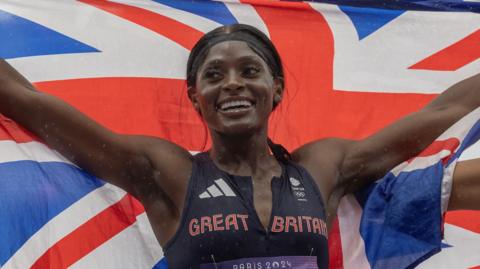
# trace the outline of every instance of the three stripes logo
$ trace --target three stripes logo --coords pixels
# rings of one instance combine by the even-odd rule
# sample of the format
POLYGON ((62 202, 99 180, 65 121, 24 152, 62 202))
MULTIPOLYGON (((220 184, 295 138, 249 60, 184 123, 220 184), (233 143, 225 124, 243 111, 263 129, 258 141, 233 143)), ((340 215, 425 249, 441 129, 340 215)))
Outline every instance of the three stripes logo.
POLYGON ((220 179, 215 180, 215 183, 208 187, 206 191, 202 192, 199 196, 200 199, 205 199, 214 197, 225 196, 234 197, 236 196, 232 189, 229 186, 222 178, 218 178, 220 179))

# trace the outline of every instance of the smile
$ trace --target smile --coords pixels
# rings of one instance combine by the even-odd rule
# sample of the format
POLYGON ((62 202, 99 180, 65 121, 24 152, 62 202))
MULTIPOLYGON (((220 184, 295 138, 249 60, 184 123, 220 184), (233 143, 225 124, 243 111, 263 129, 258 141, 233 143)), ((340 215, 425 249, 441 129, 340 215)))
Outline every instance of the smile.
POLYGON ((239 99, 235 100, 226 100, 221 102, 217 105, 216 109, 221 112, 238 112, 248 110, 254 107, 254 103, 251 101, 247 99, 239 99))

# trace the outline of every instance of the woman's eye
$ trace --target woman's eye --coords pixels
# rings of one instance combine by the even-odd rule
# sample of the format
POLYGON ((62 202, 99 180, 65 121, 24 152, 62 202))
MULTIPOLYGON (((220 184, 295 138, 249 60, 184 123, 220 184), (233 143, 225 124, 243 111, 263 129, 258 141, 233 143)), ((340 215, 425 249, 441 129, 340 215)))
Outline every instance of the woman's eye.
POLYGON ((250 66, 252 67, 248 67, 244 69, 243 74, 247 76, 253 76, 260 72, 260 69, 256 67, 250 66))
POLYGON ((213 80, 220 79, 221 77, 221 73, 217 70, 208 70, 204 73, 204 77, 208 79, 213 80))

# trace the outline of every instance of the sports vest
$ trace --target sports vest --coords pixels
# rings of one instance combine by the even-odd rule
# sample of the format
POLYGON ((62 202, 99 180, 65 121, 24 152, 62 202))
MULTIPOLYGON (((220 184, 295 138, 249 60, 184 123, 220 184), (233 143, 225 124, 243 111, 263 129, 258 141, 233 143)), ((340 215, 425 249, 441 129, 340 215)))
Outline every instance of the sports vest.
POLYGON ((313 179, 304 168, 291 162, 282 165, 282 176, 273 178, 271 183, 273 204, 268 229, 264 228, 254 208, 253 197, 253 185, 251 177, 232 175, 217 168, 207 153, 201 153, 194 156, 192 173, 187 190, 185 203, 179 228, 174 236, 164 247, 164 252, 169 268, 178 269, 189 268, 212 269, 229 268, 233 269, 308 268, 328 268, 327 226, 325 220, 325 212, 322 197, 313 179))

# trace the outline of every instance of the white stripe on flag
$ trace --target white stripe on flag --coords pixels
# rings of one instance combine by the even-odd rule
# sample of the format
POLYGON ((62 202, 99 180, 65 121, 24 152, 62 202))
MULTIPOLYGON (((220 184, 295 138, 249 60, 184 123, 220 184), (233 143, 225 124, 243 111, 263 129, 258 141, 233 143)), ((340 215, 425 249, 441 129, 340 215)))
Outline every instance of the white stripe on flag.
MULTIPOLYGON (((478 108, 468 114, 454 124, 449 128, 441 135, 435 140, 440 141, 452 138, 457 138, 461 143, 469 132, 472 127, 479 121, 480 117, 480 108, 478 108)), ((392 171, 396 176, 401 171, 410 171, 427 167, 432 165, 438 162, 438 156, 444 157, 448 155, 446 150, 443 150, 435 155, 423 157, 416 157, 413 161, 409 163, 405 162, 392 169, 392 171)))
POLYGON ((462 153, 459 159, 460 161, 473 159, 478 158, 480 157, 480 142, 477 142, 477 143, 473 145, 466 150, 462 153))
POLYGON ((67 235, 84 223, 121 199, 126 193, 122 190, 110 184, 105 185, 91 192, 55 217, 46 224, 25 243, 4 265, 3 269, 7 269, 30 268, 37 259, 59 240, 67 235))
POLYGON ((409 172, 414 170, 423 169, 431 166, 436 163, 438 163, 441 159, 450 155, 452 151, 446 150, 442 150, 436 154, 424 157, 416 157, 409 163, 406 162, 402 163, 390 171, 396 176, 401 172, 409 172))
POLYGON ((354 196, 350 194, 348 194, 341 199, 337 212, 338 216, 341 240, 344 269, 370 269, 370 265, 367 259, 365 249, 365 244, 360 234, 360 224, 361 216, 363 211, 354 196))
MULTIPOLYGON (((230 3, 224 3, 240 24, 241 23, 251 25, 262 31, 264 33, 269 37, 271 37, 269 33, 268 28, 260 16, 252 5, 247 4, 243 4, 238 1, 227 1, 230 3)), ((226 0, 222 2, 227 2, 226 0)))
POLYGON ((444 242, 452 246, 442 249, 442 251, 423 262, 416 268, 421 269, 429 269, 433 268, 438 269, 465 268, 477 268, 480 264, 480 234, 475 233, 457 226, 449 224, 445 224, 445 238, 444 242))
POLYGON ((180 22, 198 30, 205 33, 217 27, 221 26, 221 24, 201 16, 185 11, 178 9, 173 8, 159 3, 148 0, 112 0, 111 2, 121 3, 137 7, 148 10, 153 12, 180 22))
POLYGON ((146 28, 87 4, 75 1, 61 1, 51 0, 35 1, 35 5, 19 5, 18 1, 2 0, 0 4, 0 9, 32 21, 86 44, 99 50, 101 52, 48 55, 29 57, 22 57, 9 60, 11 64, 31 82, 86 78, 111 77, 149 77, 179 79, 185 79, 185 64, 187 60, 189 51, 175 42, 146 28), (94 22, 102 22, 102 27, 98 27, 94 22), (41 66, 44 68, 36 69, 31 66, 41 66), (59 12, 44 12, 47 10, 55 10, 59 12))
POLYGON ((50 149, 44 144, 37 142, 17 143, 14 141, 8 140, 0 141, 0 163, 30 160, 40 162, 60 162, 73 164, 57 152, 50 149))
POLYGON ((137 217, 137 222, 136 222, 100 246, 68 268, 75 269, 89 269, 93 268, 112 269, 116 269, 120 268, 125 269, 152 268, 163 256, 163 252, 157 241, 148 221, 147 214, 143 213, 137 217))
POLYGON ((333 64, 334 83, 333 88, 349 91, 364 92, 417 93, 440 93, 458 81, 478 73, 480 69, 480 61, 474 61, 452 72, 433 72, 429 70, 410 69, 409 67, 459 41, 477 30, 480 24, 480 16, 473 12, 448 12, 426 11, 418 12, 410 11, 402 14, 370 35, 361 40, 355 26, 349 17, 335 5, 319 3, 309 3, 312 7, 324 16, 334 36, 334 44, 335 52, 333 64), (358 72, 358 66, 362 66, 362 72, 358 72), (406 43, 414 44, 408 47, 406 43), (387 42, 391 46, 384 46, 387 42))

